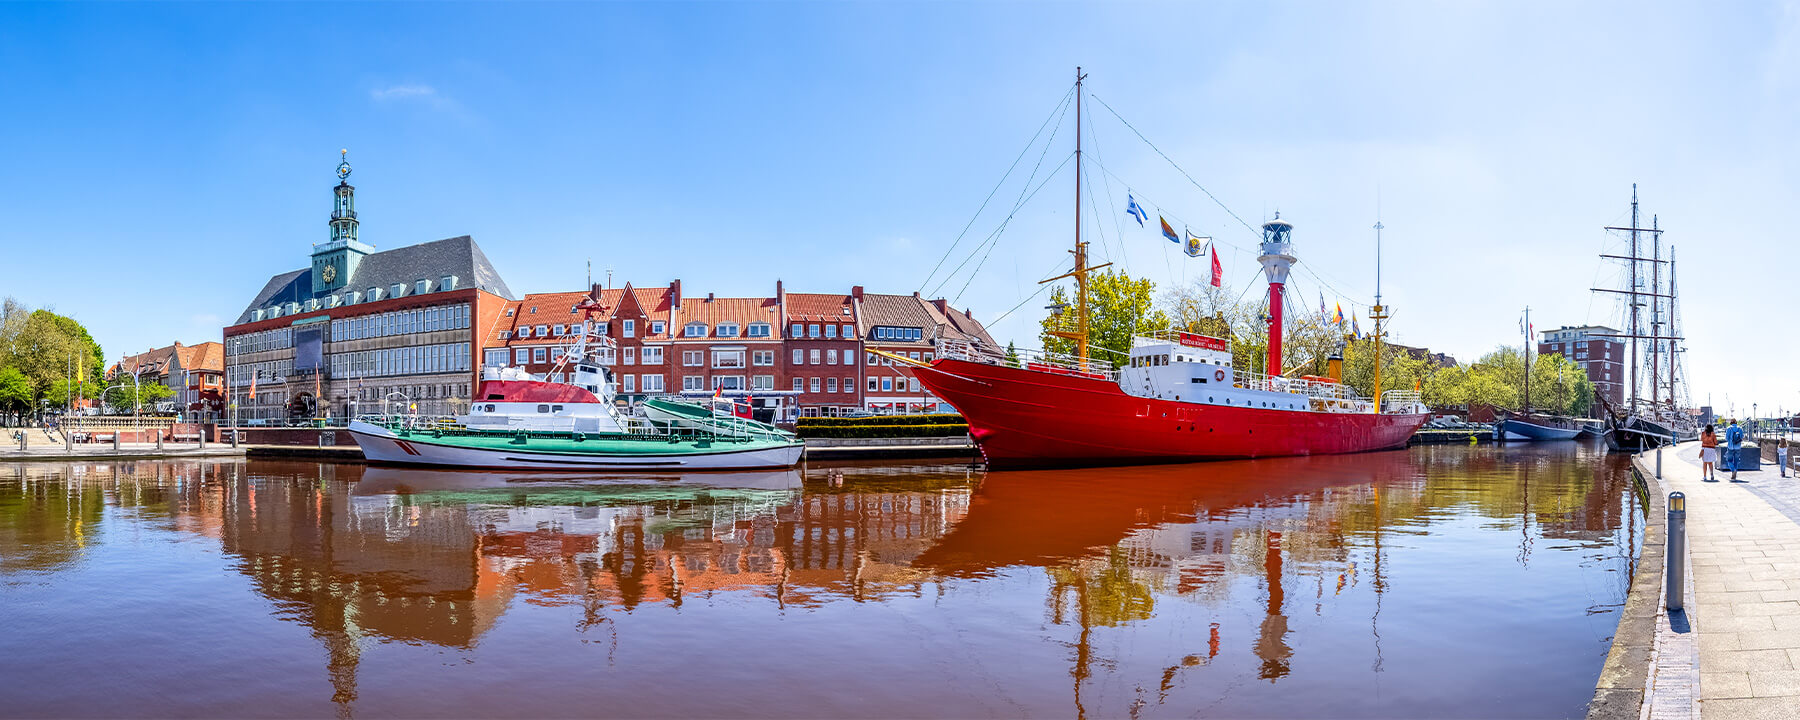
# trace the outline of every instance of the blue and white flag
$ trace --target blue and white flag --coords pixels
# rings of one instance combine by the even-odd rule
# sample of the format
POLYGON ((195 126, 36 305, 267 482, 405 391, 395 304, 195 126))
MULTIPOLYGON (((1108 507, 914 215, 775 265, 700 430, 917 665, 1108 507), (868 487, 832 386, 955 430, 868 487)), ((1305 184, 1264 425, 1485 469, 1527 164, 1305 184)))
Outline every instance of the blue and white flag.
POLYGON ((1137 219, 1141 228, 1145 224, 1147 217, 1146 211, 1137 203, 1132 195, 1128 194, 1128 207, 1127 214, 1132 216, 1137 219))

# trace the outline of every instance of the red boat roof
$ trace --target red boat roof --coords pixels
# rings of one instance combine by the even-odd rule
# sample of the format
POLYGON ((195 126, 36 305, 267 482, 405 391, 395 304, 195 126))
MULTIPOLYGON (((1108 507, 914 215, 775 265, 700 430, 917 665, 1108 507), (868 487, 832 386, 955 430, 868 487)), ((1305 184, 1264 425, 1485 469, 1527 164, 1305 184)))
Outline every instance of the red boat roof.
POLYGON ((493 380, 484 382, 478 395, 477 401, 529 402, 576 403, 600 403, 599 399, 588 390, 570 385, 537 381, 507 381, 493 380))

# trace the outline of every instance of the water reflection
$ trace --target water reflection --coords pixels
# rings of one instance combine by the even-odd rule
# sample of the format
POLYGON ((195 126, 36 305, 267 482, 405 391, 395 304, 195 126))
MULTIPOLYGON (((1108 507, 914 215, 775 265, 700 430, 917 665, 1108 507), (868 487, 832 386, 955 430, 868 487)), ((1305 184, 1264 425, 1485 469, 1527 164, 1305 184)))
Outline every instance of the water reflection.
MULTIPOLYGON (((1639 510, 1620 467, 1590 448, 1567 444, 1519 449, 1432 447, 1369 455, 1100 470, 989 473, 961 466, 815 466, 799 472, 657 476, 520 475, 390 469, 308 463, 152 463, 17 465, 0 470, 0 601, 29 581, 46 598, 106 542, 129 554, 159 543, 208 540, 278 619, 300 624, 324 653, 323 672, 339 715, 442 705, 448 714, 555 714, 587 702, 624 699, 628 682, 649 672, 637 638, 689 659, 714 651, 708 635, 739 633, 802 657, 897 663, 895 672, 834 678, 829 688, 768 669, 735 668, 643 714, 848 714, 1149 716, 1201 712, 1262 716, 1567 715, 1581 711, 1629 579, 1639 510), (547 667, 541 676, 510 675, 508 704, 488 707, 446 669, 410 668, 408 685, 367 684, 367 653, 385 646, 442 647, 479 661, 547 667), (564 639, 603 653, 596 672, 619 682, 571 687, 553 668, 586 662, 564 639), (1468 704, 1525 679, 1542 689, 1510 710, 1468 704), (893 642, 917 633, 955 640, 955 657, 893 642), (161 529, 175 539, 103 531, 104 526, 161 529), (856 704, 892 691, 905 706, 856 704), (762 697, 758 704, 720 706, 721 696, 762 697)), ((93 713, 95 707, 18 687, 0 692, 26 713, 93 713)), ((25 666, 31 654, 0 629, 0 672, 25 666)), ((80 598, 53 618, 83 623, 80 598)), ((301 682, 266 691, 306 695, 301 682)))

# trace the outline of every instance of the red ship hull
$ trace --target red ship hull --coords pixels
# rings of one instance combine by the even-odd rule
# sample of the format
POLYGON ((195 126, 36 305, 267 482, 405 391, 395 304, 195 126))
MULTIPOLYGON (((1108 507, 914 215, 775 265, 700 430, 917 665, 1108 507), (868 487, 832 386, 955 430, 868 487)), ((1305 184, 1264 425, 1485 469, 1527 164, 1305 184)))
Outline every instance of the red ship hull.
POLYGON ((1401 448, 1428 418, 1422 414, 1327 413, 1201 404, 1132 396, 1108 379, 939 358, 929 366, 908 368, 931 392, 957 408, 969 422, 971 435, 992 468, 1125 465, 1322 454, 1341 454, 1401 448))

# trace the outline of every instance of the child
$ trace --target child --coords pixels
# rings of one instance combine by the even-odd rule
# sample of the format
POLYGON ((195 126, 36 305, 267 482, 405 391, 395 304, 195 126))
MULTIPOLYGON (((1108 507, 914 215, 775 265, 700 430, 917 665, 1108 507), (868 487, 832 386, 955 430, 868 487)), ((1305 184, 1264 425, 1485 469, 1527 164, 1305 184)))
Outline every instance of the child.
POLYGON ((1789 452, 1789 439, 1784 436, 1779 441, 1776 449, 1777 461, 1780 468, 1780 476, 1786 479, 1787 475, 1789 452))
POLYGON ((1703 482, 1717 482, 1714 472, 1714 466, 1719 456, 1718 441, 1713 424, 1705 427, 1700 436, 1701 444, 1701 458, 1703 465, 1703 482))

